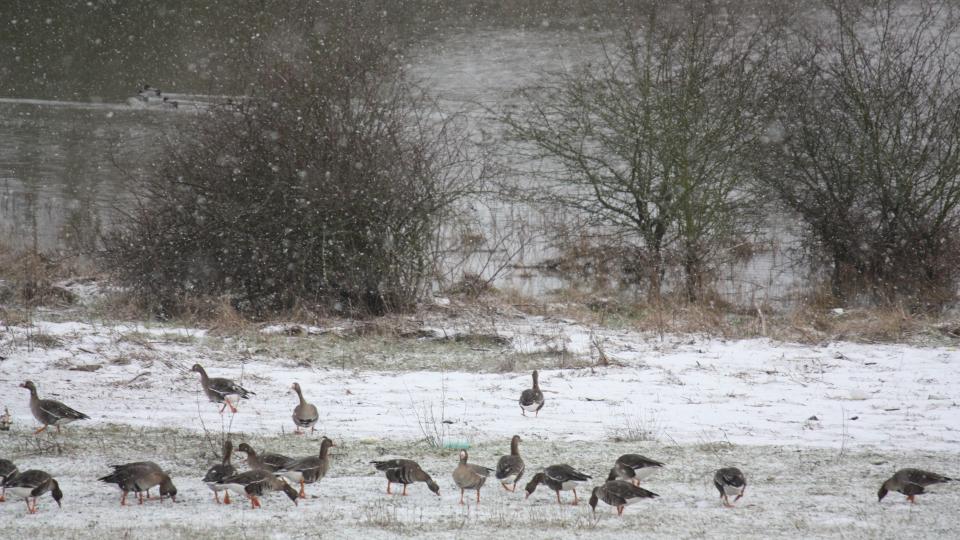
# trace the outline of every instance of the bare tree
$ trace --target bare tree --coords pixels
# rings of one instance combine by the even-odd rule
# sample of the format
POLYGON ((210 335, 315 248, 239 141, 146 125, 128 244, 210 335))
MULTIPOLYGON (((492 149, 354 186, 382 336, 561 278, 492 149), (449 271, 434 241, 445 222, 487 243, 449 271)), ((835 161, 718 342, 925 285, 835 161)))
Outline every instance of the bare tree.
POLYGON ((960 216, 960 65, 956 19, 947 3, 906 2, 875 0, 857 3, 826 1, 829 24, 799 32, 780 71, 779 124, 784 134, 770 145, 763 180, 787 206, 796 211, 808 227, 814 250, 829 258, 831 288, 836 297, 849 300, 861 293, 883 300, 908 298, 939 304, 954 297, 960 216))
POLYGON ((651 298, 659 298, 664 274, 672 262, 680 263, 685 296, 692 301, 703 296, 706 276, 745 226, 748 213, 745 166, 765 127, 765 119, 753 113, 764 98, 764 66, 769 52, 757 22, 751 29, 742 24, 748 19, 715 5, 689 1, 675 10, 660 2, 646 3, 635 17, 631 14, 621 39, 605 49, 596 63, 559 75, 544 84, 523 89, 524 110, 503 118, 512 136, 523 143, 531 158, 545 164, 540 173, 539 184, 526 195, 548 204, 560 204, 586 214, 595 224, 617 233, 632 236, 638 257, 646 268, 651 298))

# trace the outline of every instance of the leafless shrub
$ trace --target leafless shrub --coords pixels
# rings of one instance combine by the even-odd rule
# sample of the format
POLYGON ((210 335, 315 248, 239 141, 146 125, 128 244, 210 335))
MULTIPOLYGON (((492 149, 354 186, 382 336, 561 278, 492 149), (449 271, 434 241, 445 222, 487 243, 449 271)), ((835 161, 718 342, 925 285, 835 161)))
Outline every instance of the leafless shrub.
POLYGON ((411 308, 430 285, 439 255, 434 248, 441 222, 472 185, 478 173, 456 117, 441 116, 429 97, 407 82, 394 50, 379 39, 375 21, 349 19, 330 26, 291 62, 275 59, 262 75, 256 96, 219 107, 195 129, 182 135, 186 142, 171 149, 144 187, 140 204, 107 239, 103 263, 117 278, 166 317, 184 311, 184 299, 191 297, 228 297, 235 310, 254 318, 304 305, 354 314, 379 314, 411 308))
POLYGON ((845 302, 860 300, 895 304, 904 302, 913 309, 938 309, 955 300, 960 258, 960 74, 960 55, 956 48, 959 21, 949 3, 882 0, 870 2, 826 1, 826 25, 820 18, 813 29, 803 29, 793 36, 778 75, 777 125, 771 131, 769 153, 761 180, 806 223, 809 253, 825 261, 833 296, 845 302))

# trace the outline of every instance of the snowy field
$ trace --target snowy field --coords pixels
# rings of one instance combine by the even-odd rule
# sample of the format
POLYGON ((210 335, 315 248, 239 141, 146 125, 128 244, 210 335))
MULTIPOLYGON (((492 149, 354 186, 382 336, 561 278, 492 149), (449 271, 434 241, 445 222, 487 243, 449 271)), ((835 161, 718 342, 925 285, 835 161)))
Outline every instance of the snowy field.
POLYGON ((954 476, 960 474, 959 352, 955 349, 842 343, 814 346, 755 340, 731 341, 689 336, 656 336, 615 329, 587 327, 568 320, 513 316, 479 320, 434 314, 413 322, 420 331, 404 337, 355 336, 345 323, 290 332, 280 325, 231 336, 161 325, 42 321, 1 328, 0 341, 0 408, 7 406, 15 422, 10 432, 0 432, 0 457, 53 473, 66 493, 61 511, 46 495, 38 515, 28 516, 22 501, 0 504, 4 538, 22 538, 39 533, 62 537, 134 536, 139 537, 391 537, 407 535, 448 538, 504 533, 519 538, 574 536, 606 538, 629 532, 659 538, 718 537, 957 538, 960 527, 951 511, 960 506, 960 482, 933 488, 913 506, 894 493, 878 505, 875 493, 884 479, 900 467, 917 466, 954 476), (471 462, 493 467, 514 433, 521 435, 528 480, 537 468, 565 461, 600 480, 620 453, 641 453, 668 465, 644 485, 662 497, 630 506, 621 519, 602 502, 595 517, 584 501, 577 507, 557 505, 552 493, 541 488, 527 501, 489 481, 479 505, 460 506, 451 476, 457 451, 430 446, 425 440, 469 445, 471 462), (261 511, 244 504, 217 506, 201 479, 226 433, 257 448, 297 456, 317 453, 321 432, 337 441, 330 473, 297 508, 279 494, 266 497, 261 511), (145 459, 157 461, 172 473, 181 501, 120 508, 117 488, 94 481, 112 464, 145 459), (384 479, 367 462, 391 454, 417 459, 442 487, 439 499, 417 483, 408 497, 386 496, 384 479), (93 418, 68 426, 63 434, 34 436, 27 391, 17 386, 27 378, 36 382, 41 397, 61 400, 93 418), (232 377, 257 394, 235 416, 218 414, 218 406, 205 400, 191 364, 201 362, 212 376, 232 377), (720 466, 739 466, 749 479, 747 493, 735 510, 722 508, 710 479, 720 466), (293 380, 322 412, 316 435, 292 435, 293 380), (517 399, 537 366, 547 402, 539 417, 521 417, 517 399), (612 364, 599 368, 593 343, 600 343, 612 364))

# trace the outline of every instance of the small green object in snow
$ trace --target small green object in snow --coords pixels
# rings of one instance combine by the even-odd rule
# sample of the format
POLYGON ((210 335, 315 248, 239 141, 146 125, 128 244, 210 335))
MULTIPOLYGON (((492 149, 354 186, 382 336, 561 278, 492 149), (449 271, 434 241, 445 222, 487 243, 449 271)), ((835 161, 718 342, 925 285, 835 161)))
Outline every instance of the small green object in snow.
POLYGON ((462 440, 452 440, 444 443, 444 448, 449 449, 469 449, 470 445, 468 441, 462 440))

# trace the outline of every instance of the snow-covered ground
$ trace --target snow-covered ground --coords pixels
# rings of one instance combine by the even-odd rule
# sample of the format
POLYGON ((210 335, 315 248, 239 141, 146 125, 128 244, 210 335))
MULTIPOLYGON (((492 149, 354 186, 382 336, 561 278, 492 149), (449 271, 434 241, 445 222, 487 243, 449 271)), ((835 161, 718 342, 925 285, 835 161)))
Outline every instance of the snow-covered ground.
POLYGON ((728 341, 690 336, 657 337, 630 331, 587 327, 567 320, 517 316, 485 323, 484 332, 502 337, 502 345, 449 345, 447 338, 477 331, 477 323, 427 319, 418 337, 397 338, 389 349, 365 353, 380 357, 371 369, 362 358, 347 362, 342 327, 310 327, 294 333, 277 326, 262 329, 271 347, 193 329, 157 325, 35 321, 32 326, 4 327, 0 337, 0 408, 7 406, 15 422, 11 432, 0 432, 0 454, 27 468, 45 468, 60 478, 67 498, 58 512, 47 497, 39 515, 26 517, 22 503, 0 505, 0 515, 23 533, 50 526, 68 536, 101 536, 103 528, 145 536, 236 536, 245 526, 253 536, 393 536, 404 533, 456 537, 510 530, 508 534, 533 537, 602 536, 639 528, 658 537, 711 536, 958 537, 960 528, 946 511, 960 504, 960 484, 942 486, 912 507, 896 494, 877 505, 876 490, 888 474, 903 466, 925 467, 950 475, 960 475, 959 353, 956 349, 838 343, 818 347, 759 340, 728 341), (520 434, 528 470, 565 461, 600 479, 618 455, 634 451, 666 462, 669 468, 648 483, 662 497, 630 507, 623 520, 606 513, 594 520, 587 506, 558 508, 550 494, 539 491, 528 500, 489 484, 480 507, 459 508, 449 475, 456 463, 456 453, 424 444, 425 435, 445 443, 470 445, 471 461, 493 466, 513 434, 520 434), (291 456, 316 453, 321 432, 338 441, 331 475, 311 491, 320 495, 296 508, 281 497, 269 497, 262 512, 243 506, 217 508, 200 480, 223 433, 291 456), (111 463, 153 458, 171 469, 183 504, 118 508, 118 492, 94 481, 111 463), (388 498, 368 462, 384 454, 401 454, 421 461, 440 483, 444 494, 439 500, 417 485, 409 498, 388 498), (37 384, 41 397, 59 399, 93 418, 69 426, 61 436, 34 436, 27 391, 17 386, 28 378, 37 384), (201 394, 198 375, 188 370, 197 361, 213 376, 233 377, 257 395, 241 404, 239 415, 223 414, 201 394), (548 402, 539 417, 521 416, 516 398, 530 383, 529 371, 502 371, 506 358, 541 358, 540 380, 548 402), (736 511, 721 508, 709 480, 715 468, 727 465, 741 466, 749 478, 748 494, 736 511), (322 412, 317 435, 292 436, 293 381, 322 412), (323 344, 330 357, 303 358, 289 353, 297 344, 323 344), (553 354, 580 360, 570 369, 549 368, 553 354), (601 343, 612 365, 599 368, 593 343, 601 343), (428 355, 434 368, 410 370, 418 356, 428 355), (143 517, 166 529, 141 529, 143 517), (61 441, 61 455, 50 455, 53 441, 61 441))

